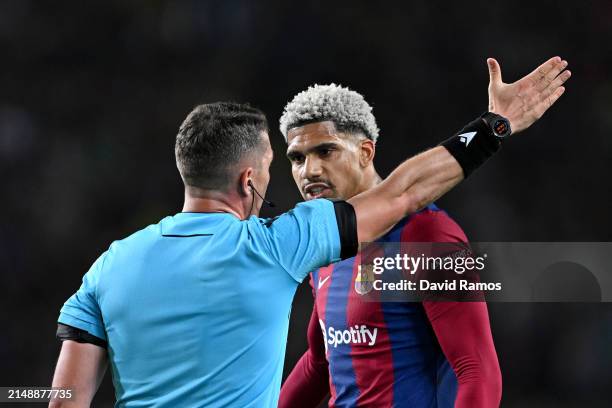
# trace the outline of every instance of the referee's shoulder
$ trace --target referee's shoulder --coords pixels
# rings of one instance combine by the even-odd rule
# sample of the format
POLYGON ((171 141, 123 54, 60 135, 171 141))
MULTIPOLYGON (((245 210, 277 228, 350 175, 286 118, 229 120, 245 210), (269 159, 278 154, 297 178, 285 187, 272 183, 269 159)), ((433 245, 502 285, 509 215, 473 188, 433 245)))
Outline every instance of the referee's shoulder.
POLYGON ((154 240, 156 238, 161 235, 161 228, 160 226, 161 222, 149 225, 136 231, 125 237, 114 240, 108 247, 108 252, 111 253, 126 247, 130 247, 154 240))

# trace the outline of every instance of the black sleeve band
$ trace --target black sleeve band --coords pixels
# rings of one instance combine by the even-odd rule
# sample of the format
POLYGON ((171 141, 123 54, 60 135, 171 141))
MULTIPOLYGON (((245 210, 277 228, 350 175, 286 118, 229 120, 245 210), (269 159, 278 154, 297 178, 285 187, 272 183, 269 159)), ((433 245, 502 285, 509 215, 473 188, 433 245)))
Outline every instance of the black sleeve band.
POLYGON ((56 334, 57 339, 61 341, 72 340, 81 343, 88 343, 96 345, 103 348, 107 348, 107 342, 81 329, 60 323, 59 322, 56 334))
POLYGON ((471 122, 455 135, 441 143, 458 162, 462 168, 466 179, 476 168, 481 166, 485 161, 500 149, 501 145, 501 141, 493 135, 491 130, 487 124, 480 117, 471 122))
POLYGON ((341 259, 345 259, 353 257, 357 254, 358 248, 357 223, 354 207, 351 204, 345 201, 334 201, 333 203, 340 237, 341 247, 341 259))

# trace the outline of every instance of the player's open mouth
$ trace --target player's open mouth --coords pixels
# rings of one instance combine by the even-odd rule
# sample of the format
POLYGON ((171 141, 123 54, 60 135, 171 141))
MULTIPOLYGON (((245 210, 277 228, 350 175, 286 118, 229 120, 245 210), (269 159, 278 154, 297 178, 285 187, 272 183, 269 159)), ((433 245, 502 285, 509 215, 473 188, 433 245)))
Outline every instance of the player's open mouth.
POLYGON ((304 189, 307 199, 314 199, 322 197, 327 193, 328 195, 331 191, 331 188, 327 184, 323 183, 314 183, 307 185, 304 189))

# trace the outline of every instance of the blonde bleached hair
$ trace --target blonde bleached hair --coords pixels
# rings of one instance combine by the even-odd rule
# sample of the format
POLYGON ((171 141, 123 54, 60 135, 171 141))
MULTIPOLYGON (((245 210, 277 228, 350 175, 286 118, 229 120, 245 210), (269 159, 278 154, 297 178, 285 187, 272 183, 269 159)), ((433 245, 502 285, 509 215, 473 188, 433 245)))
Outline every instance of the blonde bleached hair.
POLYGON ((285 107, 280 120, 280 130, 287 142, 287 134, 290 129, 311 123, 330 120, 335 124, 338 131, 350 133, 360 133, 375 142, 380 134, 372 111, 372 107, 367 103, 362 95, 348 88, 333 83, 328 85, 320 85, 316 84, 297 94, 285 107))

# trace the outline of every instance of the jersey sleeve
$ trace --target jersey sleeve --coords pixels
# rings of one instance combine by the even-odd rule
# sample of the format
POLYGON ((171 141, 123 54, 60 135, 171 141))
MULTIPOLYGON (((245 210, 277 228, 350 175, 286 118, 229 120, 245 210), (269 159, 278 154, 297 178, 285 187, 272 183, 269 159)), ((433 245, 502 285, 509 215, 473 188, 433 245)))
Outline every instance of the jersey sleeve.
POLYGON ((441 348, 457 377, 458 389, 455 404, 456 408, 481 408, 499 406, 502 390, 502 377, 490 327, 486 302, 424 302, 423 305, 441 348))
POLYGON ((329 392, 329 377, 328 364, 325 355, 325 346, 315 303, 307 331, 308 349, 302 356, 287 378, 281 389, 278 406, 280 408, 305 407, 317 407, 329 392))
POLYGON ((96 293, 97 283, 107 254, 106 252, 98 258, 87 273, 83 277, 81 285, 77 292, 68 299, 64 304, 60 312, 58 323, 83 330, 94 336, 106 341, 106 335, 96 293))
MULTIPOLYGON (((501 396, 501 374, 491 332, 486 302, 423 301, 423 307, 441 348, 457 377, 458 386, 455 408, 498 406, 501 396)), ((456 243, 459 248, 468 241, 461 227, 444 212, 427 210, 415 215, 401 240, 405 242, 435 242, 456 243)))
POLYGON ((301 282, 309 272, 319 267, 324 266, 355 255, 357 250, 357 233, 355 212, 351 205, 343 201, 333 202, 324 198, 298 204, 294 209, 264 223, 265 233, 272 255, 278 262, 296 281, 301 282))

